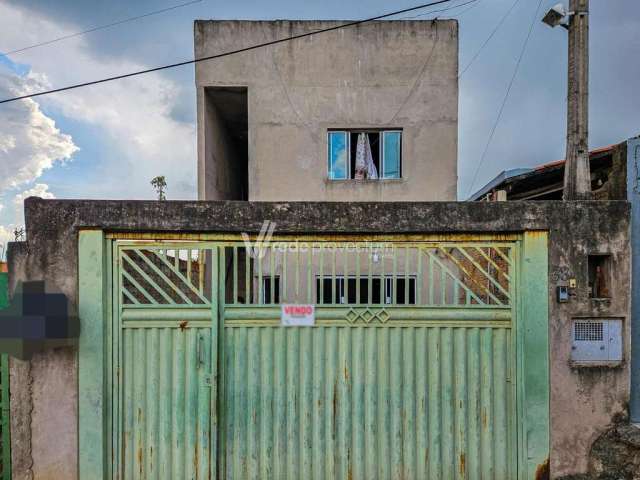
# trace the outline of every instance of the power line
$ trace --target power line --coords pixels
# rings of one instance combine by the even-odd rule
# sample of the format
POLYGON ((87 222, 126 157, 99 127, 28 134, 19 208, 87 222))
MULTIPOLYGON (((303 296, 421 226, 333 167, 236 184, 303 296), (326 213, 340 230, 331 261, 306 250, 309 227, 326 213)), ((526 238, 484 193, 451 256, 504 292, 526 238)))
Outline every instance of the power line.
POLYGON ((519 56, 512 76, 495 122, 492 128, 483 152, 474 174, 471 184, 467 193, 467 198, 471 194, 478 174, 483 163, 496 130, 499 123, 515 80, 528 43, 532 33, 535 22, 538 17, 539 11, 542 4, 543 0, 539 0, 536 10, 527 35, 524 42, 519 56))
POLYGON ((475 54, 467 64, 462 70, 458 77, 459 78, 465 73, 478 57, 485 47, 489 42, 502 25, 506 19, 520 1, 521 0, 516 0, 512 5, 507 11, 487 38, 483 43, 475 54))
MULTIPOLYGON (((407 20, 412 19, 419 18, 424 16, 447 11, 451 10, 467 5, 475 3, 481 0, 469 0, 465 2, 456 5, 441 9, 435 10, 412 16, 402 17, 399 19, 403 20, 407 20)), ((467 9, 456 15, 461 15, 471 9, 467 9)))
POLYGON ((479 3, 475 3, 468 8, 456 14, 455 16, 458 18, 465 14, 469 11, 477 7, 477 6, 481 4, 478 2, 479 3))
POLYGON ((120 20, 112 23, 101 25, 82 31, 70 34, 35 44, 21 48, 2 53, 0 55, 9 55, 23 52, 34 48, 51 44, 64 40, 101 30, 140 19, 151 16, 170 11, 204 1, 202 0, 192 0, 187 2, 162 9, 150 12, 140 15, 120 20))
POLYGON ((0 100, 0 104, 74 89, 107 82, 158 71, 215 59, 233 55, 310 36, 321 33, 324 33, 354 26, 413 11, 436 5, 447 3, 453 0, 438 0, 433 2, 376 16, 314 31, 283 38, 223 53, 189 60, 115 76, 59 88, 34 93, 6 99, 0 100))
POLYGON ((396 111, 392 118, 386 123, 392 125, 396 118, 404 108, 415 91, 427 68, 432 58, 439 40, 438 29, 438 25, 439 24, 435 23, 435 38, 429 53, 419 72, 414 81, 412 86, 407 95, 402 103, 396 111))

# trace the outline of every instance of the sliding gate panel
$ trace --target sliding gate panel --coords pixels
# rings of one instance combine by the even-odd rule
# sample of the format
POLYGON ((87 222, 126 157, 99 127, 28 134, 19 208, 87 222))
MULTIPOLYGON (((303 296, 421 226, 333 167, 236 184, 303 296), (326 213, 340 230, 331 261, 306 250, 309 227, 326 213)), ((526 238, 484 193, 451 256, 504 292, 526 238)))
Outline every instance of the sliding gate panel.
POLYGON ((513 479, 513 401, 508 378, 510 347, 509 328, 496 327, 395 327, 329 326, 303 329, 259 327, 230 327, 225 334, 225 390, 226 478, 327 478, 398 478, 415 479, 492 478, 513 479))
POLYGON ((524 479, 518 467, 522 434, 518 429, 517 335, 519 242, 516 237, 491 241, 418 241, 400 238, 381 241, 274 238, 268 243, 246 243, 229 239, 211 241, 123 240, 114 241, 111 412, 113 477, 119 479, 155 478, 374 479, 524 479), (280 317, 283 304, 314 305, 314 326, 282 327, 280 317))
POLYGON ((516 243, 350 243, 318 242, 303 245, 299 242, 275 242, 248 250, 239 244, 220 249, 223 340, 220 357, 223 380, 221 451, 224 478, 325 479, 436 479, 479 478, 512 479, 517 477, 516 401, 512 375, 515 370, 514 321, 514 288, 516 243), (316 324, 312 327, 280 327, 280 304, 314 304, 316 324))

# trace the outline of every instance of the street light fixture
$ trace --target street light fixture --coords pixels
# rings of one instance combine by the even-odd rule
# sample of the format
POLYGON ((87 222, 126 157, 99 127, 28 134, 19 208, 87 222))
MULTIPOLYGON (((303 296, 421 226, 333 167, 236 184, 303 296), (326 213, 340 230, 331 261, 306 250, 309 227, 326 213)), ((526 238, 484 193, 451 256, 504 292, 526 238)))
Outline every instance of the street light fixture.
POLYGON ((557 26, 563 26, 564 28, 568 28, 568 20, 569 14, 562 3, 559 3, 554 6, 547 12, 542 20, 542 22, 553 28, 557 26))

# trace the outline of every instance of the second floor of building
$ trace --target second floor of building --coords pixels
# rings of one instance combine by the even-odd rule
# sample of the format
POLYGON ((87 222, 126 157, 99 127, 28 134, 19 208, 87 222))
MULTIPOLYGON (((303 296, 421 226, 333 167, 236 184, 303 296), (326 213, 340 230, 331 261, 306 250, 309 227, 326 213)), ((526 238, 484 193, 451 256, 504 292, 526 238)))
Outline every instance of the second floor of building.
MULTIPOLYGON (((320 201, 410 201, 455 200, 457 179, 458 67, 458 25, 453 20, 405 21, 374 22, 326 32, 197 64, 199 198, 204 199, 233 199, 263 201, 315 200, 320 201)), ((343 24, 336 21, 198 21, 195 25, 195 55, 204 57, 343 24)))

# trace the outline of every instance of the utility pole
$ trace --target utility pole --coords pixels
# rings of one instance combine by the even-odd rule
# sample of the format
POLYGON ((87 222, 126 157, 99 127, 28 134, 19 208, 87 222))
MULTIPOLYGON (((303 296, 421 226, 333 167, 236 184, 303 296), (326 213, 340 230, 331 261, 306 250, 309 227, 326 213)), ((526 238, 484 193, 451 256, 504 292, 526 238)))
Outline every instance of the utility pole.
POLYGON ((587 200, 591 198, 591 182, 588 143, 588 105, 589 45, 589 0, 570 0, 568 51, 568 86, 566 159, 564 177, 563 200, 587 200))

